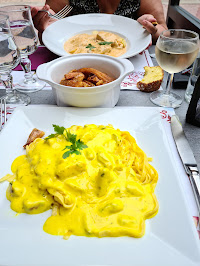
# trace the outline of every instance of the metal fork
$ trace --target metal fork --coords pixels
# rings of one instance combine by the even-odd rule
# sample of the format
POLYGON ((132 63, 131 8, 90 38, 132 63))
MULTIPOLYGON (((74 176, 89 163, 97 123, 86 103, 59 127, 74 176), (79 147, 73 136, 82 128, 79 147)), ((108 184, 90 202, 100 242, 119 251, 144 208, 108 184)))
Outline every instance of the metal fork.
POLYGON ((68 15, 66 14, 69 14, 73 8, 74 7, 72 7, 68 5, 65 6, 65 7, 58 12, 54 14, 51 14, 49 11, 45 10, 39 10, 39 12, 44 12, 48 13, 48 16, 55 19, 62 19, 68 15))
POLYGON ((7 120, 6 115, 6 101, 5 97, 2 97, 0 100, 1 105, 0 108, 1 113, 0 118, 0 132, 3 128, 3 124, 6 124, 7 120), (3 110, 4 112, 4 122, 3 119, 3 110))

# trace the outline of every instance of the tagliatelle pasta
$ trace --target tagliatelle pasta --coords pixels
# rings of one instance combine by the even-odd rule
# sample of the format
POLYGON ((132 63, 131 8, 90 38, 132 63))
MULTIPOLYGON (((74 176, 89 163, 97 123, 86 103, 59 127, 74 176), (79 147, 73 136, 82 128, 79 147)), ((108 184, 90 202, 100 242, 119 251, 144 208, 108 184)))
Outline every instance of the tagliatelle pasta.
POLYGON ((26 147, 26 155, 19 156, 14 161, 12 165, 13 176, 9 175, 0 180, 1 183, 7 179, 10 183, 7 192, 7 197, 11 204, 11 208, 18 213, 38 214, 52 208, 52 214, 45 223, 43 228, 45 232, 55 235, 62 235, 66 240, 71 235, 104 237, 108 236, 112 237, 121 236, 142 237, 145 232, 145 220, 154 216, 158 210, 158 203, 154 192, 158 177, 157 171, 149 164, 149 160, 143 150, 139 148, 134 138, 127 132, 114 129, 111 125, 105 126, 91 125, 73 126, 63 131, 63 134, 53 136, 52 138, 43 139, 39 138, 26 147), (76 136, 77 143, 82 145, 80 150, 72 152, 72 147, 70 142, 66 140, 67 132, 76 136), (65 146, 67 151, 65 158, 63 155, 65 146))

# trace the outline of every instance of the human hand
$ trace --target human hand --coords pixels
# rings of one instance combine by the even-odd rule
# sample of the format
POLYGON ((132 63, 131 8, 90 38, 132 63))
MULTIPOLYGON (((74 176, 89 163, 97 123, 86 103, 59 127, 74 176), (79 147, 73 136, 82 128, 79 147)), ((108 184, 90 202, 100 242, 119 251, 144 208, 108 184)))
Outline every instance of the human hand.
POLYGON ((40 9, 50 11, 50 13, 54 14, 55 12, 52 10, 51 10, 49 5, 45 5, 45 6, 41 8, 37 7, 31 7, 31 13, 34 25, 37 30, 41 33, 51 24, 56 21, 58 20, 51 18, 50 18, 46 12, 38 12, 40 9))
POLYGON ((157 22, 156 18, 152 15, 150 14, 147 14, 140 16, 137 20, 150 34, 155 35, 157 31, 157 28, 154 26, 157 22))
POLYGON ((160 24, 159 25, 156 19, 153 15, 149 14, 145 14, 141 16, 136 20, 152 35, 152 38, 154 42, 155 42, 159 36, 161 32, 165 30, 167 28, 160 24))

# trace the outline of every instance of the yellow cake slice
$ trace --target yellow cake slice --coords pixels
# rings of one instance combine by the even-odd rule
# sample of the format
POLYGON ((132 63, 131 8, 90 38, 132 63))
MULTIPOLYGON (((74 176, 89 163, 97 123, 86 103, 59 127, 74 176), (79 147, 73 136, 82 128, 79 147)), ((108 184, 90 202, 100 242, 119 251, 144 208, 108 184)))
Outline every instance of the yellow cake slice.
POLYGON ((142 80, 138 82, 137 83, 137 88, 141 90, 141 91, 148 92, 152 92, 158 90, 160 87, 164 76, 164 72, 162 68, 160 66, 156 66, 150 67, 146 66, 145 68, 144 66, 145 72, 145 73, 142 80))

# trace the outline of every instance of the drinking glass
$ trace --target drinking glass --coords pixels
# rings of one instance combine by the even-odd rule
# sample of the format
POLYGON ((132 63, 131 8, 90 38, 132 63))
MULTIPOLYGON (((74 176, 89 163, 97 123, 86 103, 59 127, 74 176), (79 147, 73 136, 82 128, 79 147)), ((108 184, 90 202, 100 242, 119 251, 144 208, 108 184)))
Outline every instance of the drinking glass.
POLYGON ((171 89, 173 78, 174 73, 177 73, 183 70, 189 66, 193 63, 198 53, 199 49, 199 38, 198 34, 192 31, 180 29, 174 29, 170 30, 167 30, 161 33, 157 41, 155 50, 156 58, 158 63, 162 69, 169 73, 167 86, 166 90, 162 91, 156 91, 151 94, 150 99, 154 104, 165 107, 171 107, 175 108, 180 106, 183 100, 181 96, 180 96, 175 93, 171 92, 171 89))
POLYGON ((19 49, 21 57, 21 61, 20 63, 22 68, 25 72, 24 79, 20 81, 16 85, 16 90, 22 92, 26 92, 26 93, 39 91, 45 86, 45 82, 41 81, 36 77, 35 77, 31 71, 31 62, 28 56, 32 54, 37 50, 38 46, 38 38, 33 25, 30 6, 24 5, 12 5, 0 7, 0 12, 2 12, 9 16, 10 24, 11 31, 14 37, 16 43, 19 49))
POLYGON ((188 81, 188 82, 185 94, 185 99, 187 103, 190 103, 190 99, 191 100, 195 85, 197 81, 198 77, 200 74, 200 52, 194 62, 192 69, 192 72, 188 81))
POLYGON ((17 93, 13 89, 12 77, 11 73, 12 69, 16 67, 19 64, 20 60, 20 54, 10 30, 9 21, 9 17, 2 14, 0 14, 0 80, 4 85, 6 89, 6 96, 3 97, 6 99, 6 104, 19 104, 26 105, 30 103, 30 97, 24 94, 18 93, 17 93))

